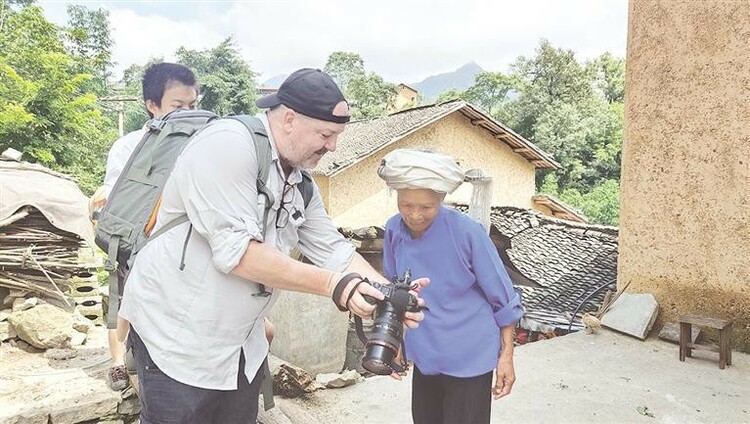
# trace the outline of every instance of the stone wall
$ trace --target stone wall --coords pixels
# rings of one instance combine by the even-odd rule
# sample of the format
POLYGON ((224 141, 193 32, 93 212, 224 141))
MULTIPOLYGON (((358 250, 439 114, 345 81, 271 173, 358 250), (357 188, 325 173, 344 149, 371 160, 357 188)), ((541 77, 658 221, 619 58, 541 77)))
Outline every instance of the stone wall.
POLYGON ((690 313, 734 320, 733 347, 750 352, 750 170, 750 1, 675 1, 631 0, 629 19, 620 229, 619 285, 631 283, 629 291, 654 293, 661 307, 661 321, 674 320, 681 314, 690 313))

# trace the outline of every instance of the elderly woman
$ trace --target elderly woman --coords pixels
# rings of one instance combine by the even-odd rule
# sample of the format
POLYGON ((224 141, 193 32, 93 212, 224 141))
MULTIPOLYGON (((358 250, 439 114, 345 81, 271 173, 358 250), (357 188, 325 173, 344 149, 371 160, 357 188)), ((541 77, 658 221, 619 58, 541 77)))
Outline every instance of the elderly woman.
POLYGON ((465 214, 442 205, 445 196, 457 189, 465 179, 465 174, 451 157, 435 152, 402 149, 386 154, 377 173, 390 188, 396 190, 399 213, 386 222, 383 263, 385 276, 401 275, 409 268, 413 275, 428 276, 432 283, 419 293, 429 307, 419 327, 406 332, 404 343, 405 357, 415 364, 412 388, 412 415, 414 423, 490 423, 491 398, 497 399, 510 393, 515 378, 513 362, 513 331, 523 312, 520 300, 485 228, 465 214), (493 386, 493 369, 497 377, 493 386))

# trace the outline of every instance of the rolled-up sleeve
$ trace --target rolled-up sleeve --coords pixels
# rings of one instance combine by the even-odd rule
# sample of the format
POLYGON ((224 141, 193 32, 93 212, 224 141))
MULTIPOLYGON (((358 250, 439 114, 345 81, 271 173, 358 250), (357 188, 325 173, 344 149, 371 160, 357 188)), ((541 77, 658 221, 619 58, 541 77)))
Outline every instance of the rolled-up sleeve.
POLYGON ((474 272, 478 283, 492 307, 494 319, 499 327, 504 327, 517 321, 524 315, 520 297, 514 289, 510 278, 498 255, 495 247, 490 239, 483 231, 477 228, 478 231, 471 231, 471 255, 474 272))
POLYGON ((300 228, 299 237, 299 243, 300 251, 313 263, 323 268, 333 271, 342 271, 348 267, 352 260, 356 251, 354 246, 343 237, 338 231, 325 210, 318 187, 314 184, 314 192, 309 205, 305 210, 305 221, 300 228))
POLYGON ((263 242, 258 213, 258 200, 256 177, 258 171, 256 153, 249 134, 242 124, 232 121, 219 121, 203 131, 186 147, 178 161, 172 179, 184 203, 187 215, 195 230, 208 241, 212 254, 212 262, 220 272, 228 273, 238 265, 252 239, 263 242))

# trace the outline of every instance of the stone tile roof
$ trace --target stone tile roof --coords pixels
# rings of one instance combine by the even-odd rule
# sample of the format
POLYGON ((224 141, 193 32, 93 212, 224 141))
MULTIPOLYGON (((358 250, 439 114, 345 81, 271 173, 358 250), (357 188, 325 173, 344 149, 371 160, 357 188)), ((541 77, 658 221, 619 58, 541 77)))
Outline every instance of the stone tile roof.
POLYGON ((549 155, 476 107, 463 101, 456 100, 444 103, 419 107, 402 111, 382 117, 349 123, 338 140, 336 151, 327 154, 322 158, 313 172, 319 174, 330 176, 358 162, 386 146, 401 139, 435 121, 455 112, 460 112, 475 124, 490 132, 500 142, 504 142, 539 168, 554 169, 560 166, 549 155))
MULTIPOLYGON (((535 211, 512 207, 494 207, 491 214, 493 229, 491 236, 516 285, 523 291, 526 313, 522 325, 550 329, 563 327, 567 329, 571 315, 587 297, 601 287, 616 288, 618 246, 618 228, 608 227, 566 221, 548 217, 535 211)), ((581 309, 576 317, 573 328, 582 328, 578 318, 585 312, 595 312, 603 301, 605 289, 592 297, 581 309)))
MULTIPOLYGON (((573 330, 583 329, 580 319, 584 312, 596 312, 603 301, 606 289, 616 290, 618 243, 618 228, 579 223, 548 217, 535 211, 514 207, 493 207, 491 213, 492 228, 490 235, 517 289, 522 292, 525 315, 521 322, 521 326, 530 330, 548 332, 557 329, 567 330, 573 313, 586 298, 602 287, 607 286, 587 301, 578 312, 572 326, 573 330)), ((369 227, 356 230, 342 228, 338 230, 354 243, 358 250, 372 253, 376 250, 382 251, 383 230, 379 227, 369 227)), ((452 205, 464 213, 469 209, 464 205, 452 205)))

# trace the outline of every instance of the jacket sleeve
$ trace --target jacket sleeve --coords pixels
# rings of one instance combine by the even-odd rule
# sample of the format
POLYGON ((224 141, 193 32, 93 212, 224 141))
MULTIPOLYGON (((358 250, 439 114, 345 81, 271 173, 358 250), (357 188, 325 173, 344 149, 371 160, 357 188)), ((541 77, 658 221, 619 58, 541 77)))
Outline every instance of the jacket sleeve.
POLYGON ((517 321, 524 315, 519 294, 514 290, 512 282, 497 252, 496 248, 480 224, 477 224, 470 229, 471 263, 478 284, 492 307, 494 319, 499 327, 504 327, 517 321))
POLYGON ((235 268, 246 251, 249 242, 253 239, 263 242, 259 216, 256 177, 258 171, 256 153, 249 134, 242 124, 227 120, 218 122, 214 126, 207 128, 186 147, 178 161, 171 177, 184 204, 187 215, 195 230, 209 242, 214 266, 225 274, 235 268))

